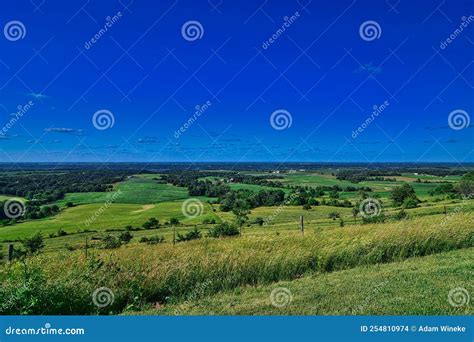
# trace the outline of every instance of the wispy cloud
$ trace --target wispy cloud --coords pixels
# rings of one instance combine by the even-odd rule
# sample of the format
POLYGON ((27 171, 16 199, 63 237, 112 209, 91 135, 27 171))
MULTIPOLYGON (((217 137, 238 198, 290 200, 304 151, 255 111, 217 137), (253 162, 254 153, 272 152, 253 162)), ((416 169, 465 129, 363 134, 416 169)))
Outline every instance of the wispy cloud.
POLYGON ((32 93, 28 93, 28 96, 32 97, 39 100, 48 98, 48 96, 44 94, 40 93, 30 92, 32 93))
POLYGON ((156 138, 152 137, 145 137, 143 138, 139 138, 137 141, 137 143, 142 144, 153 144, 158 142, 158 140, 156 138))
POLYGON ((78 135, 82 135, 84 134, 84 130, 80 129, 67 128, 61 127, 52 127, 50 128, 45 128, 44 131, 50 133, 58 133, 67 134, 78 135))
POLYGON ((382 67, 377 67, 371 62, 360 66, 359 68, 354 70, 354 73, 369 72, 367 73, 375 74, 379 74, 383 71, 382 67))

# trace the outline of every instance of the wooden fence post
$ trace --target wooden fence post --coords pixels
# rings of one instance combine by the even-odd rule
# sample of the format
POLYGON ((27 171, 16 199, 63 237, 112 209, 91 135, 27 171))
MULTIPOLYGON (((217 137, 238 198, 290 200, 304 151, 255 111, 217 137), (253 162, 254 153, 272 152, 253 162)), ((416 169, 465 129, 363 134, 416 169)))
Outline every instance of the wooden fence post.
POLYGON ((85 255, 87 259, 88 256, 88 238, 86 235, 85 240, 85 255))
POLYGON ((304 218, 302 214, 300 217, 300 227, 302 235, 304 236, 304 218))
POLYGON ((13 244, 9 244, 8 251, 8 261, 9 261, 13 260, 14 252, 14 246, 13 244))

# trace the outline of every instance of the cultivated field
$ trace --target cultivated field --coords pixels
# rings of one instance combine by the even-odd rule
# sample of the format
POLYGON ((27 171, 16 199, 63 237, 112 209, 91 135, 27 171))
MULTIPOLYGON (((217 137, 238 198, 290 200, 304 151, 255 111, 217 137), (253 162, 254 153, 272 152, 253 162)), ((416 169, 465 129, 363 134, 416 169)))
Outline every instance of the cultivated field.
MULTIPOLYGON (((0 242, 3 252, 3 264, 0 268, 0 313, 12 314, 257 314, 472 314, 472 305, 452 306, 447 298, 450 290, 460 288, 472 293, 474 232, 474 199, 456 195, 462 176, 406 173, 355 182, 336 178, 334 170, 298 171, 281 174, 245 171, 232 177, 219 170, 194 179, 155 173, 130 175, 112 184, 107 191, 70 192, 50 204, 43 204, 37 208, 55 205, 59 211, 41 218, 8 220, 0 230, 0 242), (40 232, 44 248, 6 262, 8 244, 21 252, 27 239, 40 232), (105 306, 97 306, 90 297, 98 288, 108 288, 113 294, 113 301, 105 306), (413 190, 412 200, 401 205, 394 203, 393 192, 406 184, 413 190), (367 198, 375 200, 378 206, 376 216, 367 218, 361 206, 367 198), (283 288, 284 305, 275 304, 271 294, 273 290, 283 288), (224 223, 234 227, 230 232, 216 234, 224 223), (271 203, 277 192, 281 191, 286 201, 271 203), (312 205, 296 205, 296 198, 304 198, 312 205), (300 216, 304 217, 304 233, 300 226, 300 216)), ((11 195, 3 194, 1 200, 11 199, 11 195)))

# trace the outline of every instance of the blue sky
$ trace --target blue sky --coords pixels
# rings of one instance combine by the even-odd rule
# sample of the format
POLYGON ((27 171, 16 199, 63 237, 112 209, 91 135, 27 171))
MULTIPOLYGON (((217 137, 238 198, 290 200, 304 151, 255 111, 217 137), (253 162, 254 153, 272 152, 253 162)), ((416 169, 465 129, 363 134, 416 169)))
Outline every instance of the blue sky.
POLYGON ((3 34, 0 38, 0 127, 1 162, 146 161, 261 161, 346 162, 421 161, 474 162, 472 124, 467 125, 474 113, 473 90, 474 13, 471 1, 365 1, 361 0, 321 1, 158 1, 107 0, 98 2, 44 0, 18 0, 4 5, 0 15, 3 34), (113 126, 98 130, 93 123, 94 113, 102 110, 113 117, 113 126), (273 112, 291 119, 290 127, 270 124, 273 112), (198 36, 183 34, 183 25, 191 21, 198 32, 198 36), (12 124, 13 113, 30 102, 34 104, 12 124), (176 134, 188 121, 193 123, 176 134), (375 28, 375 36, 370 36, 370 27, 375 28), (369 32, 360 31, 367 24, 369 32), (20 32, 8 31, 16 26, 20 32))

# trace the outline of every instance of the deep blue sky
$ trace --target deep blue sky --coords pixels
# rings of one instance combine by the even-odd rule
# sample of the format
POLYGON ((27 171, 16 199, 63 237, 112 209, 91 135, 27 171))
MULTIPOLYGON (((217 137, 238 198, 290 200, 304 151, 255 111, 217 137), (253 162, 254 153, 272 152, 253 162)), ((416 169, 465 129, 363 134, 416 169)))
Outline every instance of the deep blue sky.
POLYGON ((371 161, 429 161, 474 162, 472 125, 460 130, 451 129, 448 124, 449 112, 463 109, 474 121, 473 90, 474 20, 443 49, 439 47, 474 11, 471 1, 424 1, 418 0, 382 1, 307 1, 167 1, 108 0, 98 1, 15 0, 2 5, 1 29, 12 20, 19 20, 27 30, 24 38, 12 41, 0 34, 0 125, 5 126, 18 106, 33 101, 34 106, 0 137, 0 161, 303 161, 371 161), (112 111, 115 125, 107 130, 97 130, 92 123, 94 113, 102 108, 112 111), (279 108, 288 111, 292 118, 292 127, 276 131, 270 123, 270 115, 279 108), (182 25, 192 19, 204 27, 201 39, 187 42, 181 34, 182 25), (360 37, 359 28, 365 21, 376 21, 381 29, 380 38, 368 42, 360 37), (208 102, 213 104, 177 139, 174 134, 193 114, 195 106, 208 102), (354 138, 352 133, 371 115, 373 105, 390 104, 372 123, 354 138), (118 13, 122 16, 87 50, 84 45, 105 25, 107 17, 118 13), (300 15, 266 50, 261 46, 296 12, 300 15))

